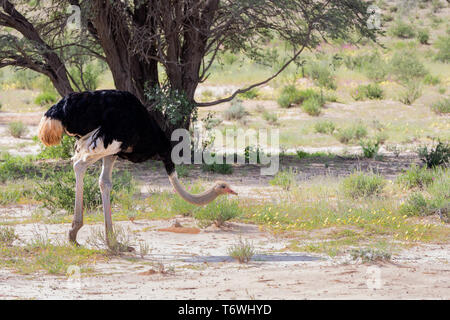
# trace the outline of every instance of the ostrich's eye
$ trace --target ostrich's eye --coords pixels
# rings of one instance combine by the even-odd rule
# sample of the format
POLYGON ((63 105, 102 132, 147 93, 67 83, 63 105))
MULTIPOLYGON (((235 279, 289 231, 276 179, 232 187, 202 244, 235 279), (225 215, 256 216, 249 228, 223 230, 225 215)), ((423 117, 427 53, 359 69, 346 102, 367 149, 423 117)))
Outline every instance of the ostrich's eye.
POLYGON ((221 185, 221 188, 225 188, 226 186, 225 185, 221 185))

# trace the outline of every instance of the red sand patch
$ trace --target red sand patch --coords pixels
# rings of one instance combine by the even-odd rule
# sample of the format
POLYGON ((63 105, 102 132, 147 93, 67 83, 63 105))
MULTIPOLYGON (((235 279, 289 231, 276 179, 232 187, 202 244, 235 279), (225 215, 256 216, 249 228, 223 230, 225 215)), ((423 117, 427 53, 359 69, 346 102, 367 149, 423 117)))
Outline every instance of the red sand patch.
POLYGON ((171 232, 177 233, 196 234, 200 233, 200 229, 196 228, 184 227, 170 227, 166 228, 158 229, 158 231, 171 232))

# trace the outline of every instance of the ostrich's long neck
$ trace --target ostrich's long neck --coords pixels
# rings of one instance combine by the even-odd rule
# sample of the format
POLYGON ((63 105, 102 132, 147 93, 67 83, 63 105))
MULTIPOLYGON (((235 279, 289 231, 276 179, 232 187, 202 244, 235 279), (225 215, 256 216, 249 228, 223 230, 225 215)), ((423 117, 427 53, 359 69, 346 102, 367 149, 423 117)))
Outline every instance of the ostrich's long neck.
POLYGON ((169 179, 172 185, 178 194, 185 200, 193 204, 199 205, 203 205, 207 204, 215 199, 219 195, 212 188, 200 194, 195 195, 188 193, 180 183, 177 176, 177 174, 175 171, 169 175, 169 179))

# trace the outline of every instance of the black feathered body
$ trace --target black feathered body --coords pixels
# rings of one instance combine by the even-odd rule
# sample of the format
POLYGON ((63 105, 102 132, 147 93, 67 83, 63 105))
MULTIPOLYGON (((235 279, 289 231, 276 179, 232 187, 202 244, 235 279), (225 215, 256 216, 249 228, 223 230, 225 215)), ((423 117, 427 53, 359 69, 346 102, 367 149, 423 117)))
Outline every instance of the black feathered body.
POLYGON ((171 150, 171 143, 157 123, 138 99, 132 94, 126 91, 110 90, 99 90, 90 92, 74 93, 69 94, 52 107, 45 113, 46 117, 59 120, 69 135, 74 135, 79 138, 97 129, 95 138, 101 138, 104 144, 105 149, 114 141, 121 141, 121 150, 117 155, 122 158, 134 162, 141 162, 151 159, 162 160, 169 174, 173 172, 174 166, 170 158, 171 150))

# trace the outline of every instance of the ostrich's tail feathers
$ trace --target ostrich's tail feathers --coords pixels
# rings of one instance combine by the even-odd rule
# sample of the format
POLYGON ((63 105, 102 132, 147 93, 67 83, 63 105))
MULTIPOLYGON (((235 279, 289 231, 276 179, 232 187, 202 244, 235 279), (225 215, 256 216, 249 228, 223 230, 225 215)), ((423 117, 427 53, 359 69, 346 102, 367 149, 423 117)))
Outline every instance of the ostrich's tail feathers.
POLYGON ((60 120, 54 119, 44 116, 43 116, 40 122, 38 130, 38 137, 42 142, 45 146, 51 146, 58 145, 61 141, 64 130, 64 128, 60 120))

